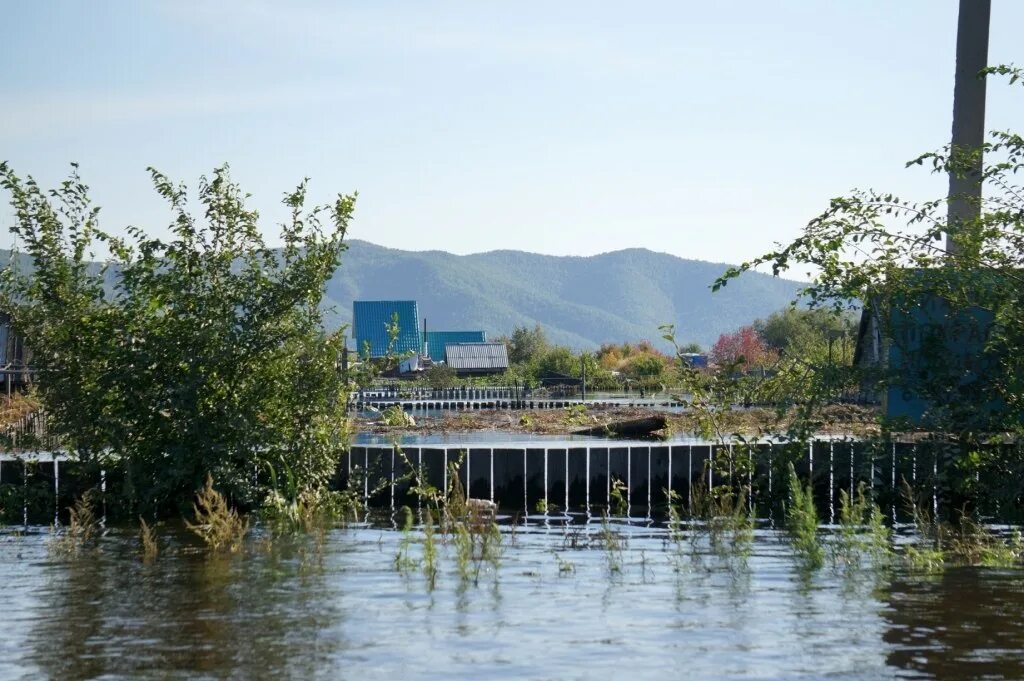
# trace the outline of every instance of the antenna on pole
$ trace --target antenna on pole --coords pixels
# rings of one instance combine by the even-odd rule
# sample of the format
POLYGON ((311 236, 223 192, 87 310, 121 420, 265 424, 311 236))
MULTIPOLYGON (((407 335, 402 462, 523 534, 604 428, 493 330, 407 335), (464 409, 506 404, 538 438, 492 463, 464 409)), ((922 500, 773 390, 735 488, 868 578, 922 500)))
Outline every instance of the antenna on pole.
MULTIPOLYGON (((976 219, 980 216, 982 159, 981 150, 984 141, 985 127, 986 79, 978 75, 987 66, 991 0, 959 0, 951 153, 977 151, 977 155, 971 158, 971 167, 959 173, 955 168, 949 175, 948 213, 947 224, 949 228, 976 219)), ((948 231, 946 237, 946 252, 954 256, 961 252, 962 247, 948 231)))

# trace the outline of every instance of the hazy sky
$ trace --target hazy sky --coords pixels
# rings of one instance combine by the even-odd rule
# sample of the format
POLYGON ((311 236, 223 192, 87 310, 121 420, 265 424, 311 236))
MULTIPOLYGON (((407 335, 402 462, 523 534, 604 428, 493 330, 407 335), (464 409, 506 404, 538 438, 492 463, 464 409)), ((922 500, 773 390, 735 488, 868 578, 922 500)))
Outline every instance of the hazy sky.
MULTIPOLYGON (((925 198, 943 194, 946 180, 903 168, 904 161, 949 141, 957 0, 670 2, 255 2, 37 2, 5 2, 0 30, 0 158, 49 185, 62 179, 70 161, 77 161, 110 230, 132 222, 160 233, 171 219, 148 185, 148 164, 189 183, 225 160, 273 227, 281 194, 309 175, 312 198, 325 203, 337 192, 360 192, 352 236, 392 247, 465 253, 505 248, 582 256, 636 245, 691 258, 737 262, 791 237, 833 197, 852 188, 872 186, 925 198)), ((1024 22, 1024 1, 993 0, 990 63, 1024 62, 1018 29, 1024 22)), ((1024 92, 994 82, 989 89, 989 127, 1020 129, 1024 92)), ((0 228, 12 221, 6 205, 0 213, 0 228)))

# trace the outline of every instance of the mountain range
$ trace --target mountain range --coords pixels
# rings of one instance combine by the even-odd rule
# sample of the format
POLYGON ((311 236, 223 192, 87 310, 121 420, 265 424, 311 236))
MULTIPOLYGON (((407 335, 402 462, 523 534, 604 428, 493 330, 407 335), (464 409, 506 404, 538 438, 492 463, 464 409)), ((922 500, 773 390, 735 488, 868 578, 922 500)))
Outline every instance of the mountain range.
MULTIPOLYGON (((362 240, 350 240, 340 266, 326 287, 325 304, 329 326, 352 322, 352 300, 417 300, 421 318, 425 318, 430 330, 485 330, 490 338, 510 333, 517 326, 541 325, 550 341, 579 349, 593 349, 606 342, 633 342, 646 339, 665 349, 658 325, 675 324, 680 343, 696 342, 708 349, 719 336, 783 308, 793 300, 801 283, 758 273, 746 273, 718 292, 711 292, 711 284, 729 265, 688 259, 637 248, 584 257, 543 255, 519 251, 505 250, 460 256, 442 251, 407 251, 382 247, 362 240)), ((11 252, 0 250, 0 268, 6 265, 11 252)))
POLYGON ((802 284, 758 273, 747 273, 714 294, 709 286, 729 265, 688 259, 637 248, 584 257, 543 255, 506 250, 460 256, 442 251, 406 251, 382 247, 365 241, 350 240, 341 265, 327 287, 326 296, 334 323, 351 323, 353 299, 416 299, 420 314, 431 330, 483 329, 492 337, 511 332, 514 327, 541 325, 550 341, 580 349, 592 349, 603 343, 648 339, 663 348, 659 324, 675 324, 680 342, 696 342, 707 348, 723 334, 787 306, 793 299, 802 284))

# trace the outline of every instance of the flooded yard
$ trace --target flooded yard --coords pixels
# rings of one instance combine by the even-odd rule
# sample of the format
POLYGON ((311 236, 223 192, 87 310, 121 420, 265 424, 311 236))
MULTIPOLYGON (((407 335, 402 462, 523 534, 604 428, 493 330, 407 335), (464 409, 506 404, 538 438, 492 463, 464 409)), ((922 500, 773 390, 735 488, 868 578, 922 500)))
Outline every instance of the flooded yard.
POLYGON ((949 569, 933 575, 870 567, 803 569, 780 534, 761 523, 745 551, 715 548, 702 533, 685 529, 681 537, 657 523, 532 517, 528 520, 502 519, 500 559, 482 565, 478 576, 461 578, 451 539, 438 546, 437 576, 432 585, 422 566, 422 533, 396 531, 387 522, 332 529, 325 533, 274 538, 258 527, 238 554, 209 555, 180 531, 161 526, 159 557, 144 563, 134 529, 111 529, 92 546, 71 552, 58 549, 47 527, 0 534, 0 610, 4 618, 0 649, 0 679, 170 678, 531 679, 758 679, 1021 678, 1024 674, 1024 572, 992 569, 949 569), (614 552, 597 539, 610 531, 616 536, 614 552))

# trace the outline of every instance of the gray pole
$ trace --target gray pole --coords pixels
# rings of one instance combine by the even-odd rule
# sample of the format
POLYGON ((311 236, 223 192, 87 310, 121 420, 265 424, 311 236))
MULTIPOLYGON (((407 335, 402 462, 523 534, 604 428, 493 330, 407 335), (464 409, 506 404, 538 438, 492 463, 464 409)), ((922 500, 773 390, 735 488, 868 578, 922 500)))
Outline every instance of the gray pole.
MULTIPOLYGON (((951 145, 956 150, 979 150, 984 142, 986 80, 977 74, 987 66, 991 0, 960 0, 957 35, 953 117, 951 145)), ((973 161, 971 171, 959 174, 950 172, 949 192, 948 225, 975 220, 980 214, 982 160, 980 154, 973 161)), ((947 233, 946 252, 954 256, 960 252, 960 245, 947 233)))
POLYGON ((585 354, 581 355, 582 373, 582 401, 586 402, 586 359, 585 354))

